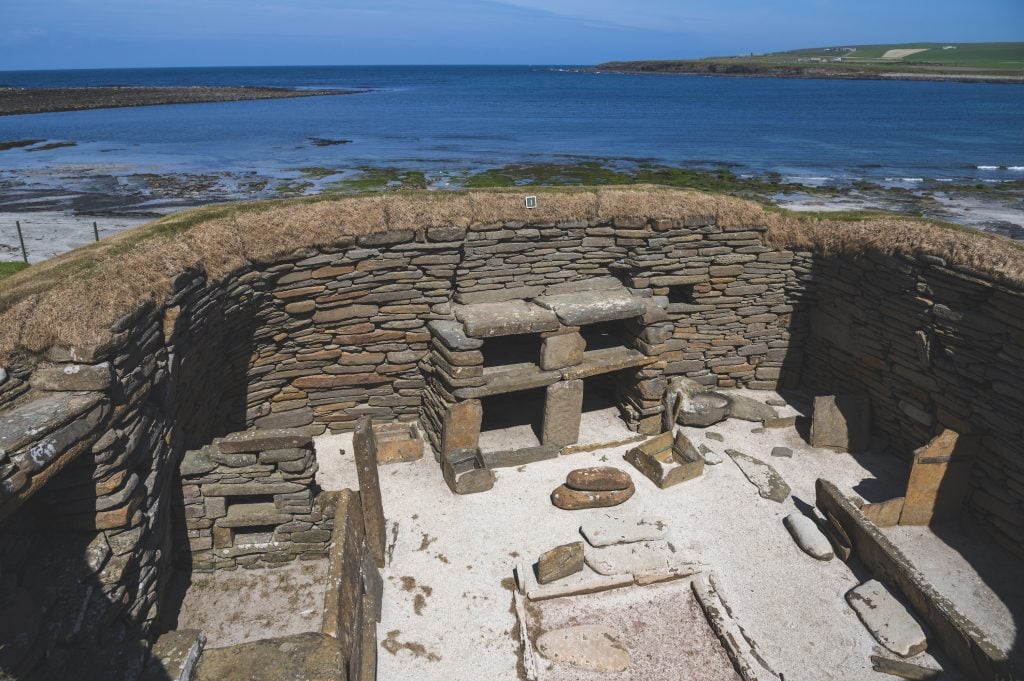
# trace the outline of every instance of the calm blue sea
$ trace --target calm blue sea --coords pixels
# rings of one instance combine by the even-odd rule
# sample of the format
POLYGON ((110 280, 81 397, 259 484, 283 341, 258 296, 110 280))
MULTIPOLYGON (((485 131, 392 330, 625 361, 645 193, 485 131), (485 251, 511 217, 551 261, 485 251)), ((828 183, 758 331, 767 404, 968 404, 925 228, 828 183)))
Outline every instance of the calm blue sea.
POLYGON ((427 170, 472 168, 524 161, 571 161, 578 158, 648 160, 677 165, 713 162, 736 164, 738 173, 776 172, 811 184, 864 178, 912 183, 919 179, 1024 180, 1024 86, 936 82, 801 80, 759 78, 598 74, 561 66, 389 67, 288 67, 0 72, 0 86, 168 85, 248 85, 299 88, 357 88, 371 90, 366 94, 266 101, 178 105, 0 117, 0 140, 31 138, 74 141, 78 146, 30 153, 16 149, 0 154, 0 170, 103 167, 109 171, 253 171, 273 173, 305 166, 398 166, 427 170), (352 144, 318 147, 309 143, 315 137, 350 139, 352 144))

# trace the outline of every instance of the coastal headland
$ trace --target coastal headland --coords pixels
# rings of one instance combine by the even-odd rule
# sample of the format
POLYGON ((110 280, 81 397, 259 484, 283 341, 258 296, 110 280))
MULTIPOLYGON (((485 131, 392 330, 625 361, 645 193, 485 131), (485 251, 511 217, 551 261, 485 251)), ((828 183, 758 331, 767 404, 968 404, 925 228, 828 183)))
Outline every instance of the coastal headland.
POLYGON ((722 76, 871 80, 932 80, 965 82, 1024 83, 1024 43, 908 43, 904 44, 821 47, 771 53, 679 60, 614 61, 597 65, 595 70, 605 72, 679 74, 722 76))
POLYGON ((95 109, 173 104, 218 102, 359 94, 365 90, 338 89, 297 90, 293 89, 264 87, 242 87, 198 86, 176 87, 118 87, 32 88, 0 87, 0 116, 95 109))

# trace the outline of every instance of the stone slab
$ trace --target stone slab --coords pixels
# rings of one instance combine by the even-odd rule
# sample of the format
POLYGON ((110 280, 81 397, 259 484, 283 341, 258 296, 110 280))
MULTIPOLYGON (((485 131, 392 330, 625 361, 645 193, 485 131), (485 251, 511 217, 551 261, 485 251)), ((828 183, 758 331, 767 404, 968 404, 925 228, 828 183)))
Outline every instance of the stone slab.
POLYGON ((699 571, 699 564, 677 551, 670 541, 642 541, 637 542, 585 548, 585 563, 595 572, 602 575, 630 574, 637 578, 653 574, 664 575, 673 573, 683 576, 699 571))
POLYGON ((571 470, 567 476, 566 485, 571 488, 582 491, 609 491, 622 490, 628 488, 632 481, 628 473, 618 468, 607 466, 595 466, 571 470))
POLYGON ((537 561, 536 570, 537 581, 541 584, 547 584, 576 573, 582 570, 584 563, 584 542, 574 542, 556 547, 542 554, 537 561))
POLYGON ((625 502, 635 493, 635 487, 631 484, 627 489, 614 491, 582 491, 571 489, 566 484, 559 487, 551 493, 551 502, 557 507, 564 510, 578 510, 616 506, 625 502))
POLYGON ((460 450, 475 450, 478 446, 482 420, 482 406, 479 400, 471 399, 453 404, 447 409, 443 417, 442 428, 442 454, 448 454, 460 450))
POLYGON ((726 449, 726 453, 731 457, 750 482, 757 488, 760 497, 781 503, 789 496, 791 491, 790 487, 774 468, 768 464, 755 458, 733 449, 726 449))
POLYGON ((754 398, 745 395, 730 393, 724 393, 730 398, 731 403, 729 415, 733 418, 754 422, 759 422, 770 421, 778 418, 778 413, 774 407, 769 406, 763 402, 754 398))
POLYGON ((924 630, 908 609, 891 591, 887 586, 877 580, 870 580, 849 591, 845 597, 865 626, 879 643, 892 652, 903 657, 907 657, 923 652, 927 647, 927 640, 924 630))
POLYGON ((786 516, 783 521, 785 526, 800 549, 817 560, 828 561, 834 559, 834 554, 831 543, 818 527, 814 521, 801 513, 793 513, 786 516))
POLYGON ((97 365, 79 364, 46 365, 37 367, 33 372, 30 379, 31 387, 38 390, 51 391, 104 391, 110 386, 112 379, 111 365, 108 361, 97 365))
POLYGON ((201 631, 188 629, 170 631, 161 635, 152 646, 150 661, 147 665, 142 677, 142 681, 192 681, 199 658, 206 644, 206 637, 201 631))
POLYGON ((905 499, 904 497, 897 497, 886 501, 868 504, 864 504, 861 508, 861 510, 865 516, 878 527, 891 527, 899 524, 902 511, 905 499))
POLYGON ((444 320, 430 320, 427 325, 429 332, 446 347, 454 351, 471 351, 480 349, 483 345, 483 340, 468 337, 462 324, 456 321, 444 320))
POLYGON ((103 396, 97 393, 87 394, 66 394, 54 393, 43 396, 7 410, 0 414, 0 453, 12 453, 31 443, 42 439, 50 433, 67 424, 102 400, 103 396))
POLYGON ((546 337, 543 341, 541 349, 540 365, 542 369, 547 370, 559 369, 577 365, 583 360, 586 343, 582 335, 576 332, 546 337))
POLYGON ((205 650, 198 664, 196 681, 292 681, 298 679, 305 681, 338 681, 346 656, 338 640, 321 633, 304 633, 291 636, 268 639, 221 648, 205 650))
POLYGON ((870 445, 870 403, 866 397, 849 395, 817 396, 814 401, 810 441, 811 446, 828 448, 838 451, 855 453, 863 451, 870 445))
POLYGON ((489 469, 515 467, 559 457, 560 448, 556 446, 549 446, 529 447, 512 450, 481 452, 480 457, 484 466, 489 469))
POLYGON ((282 428, 278 429, 259 429, 237 432, 214 441, 222 453, 252 453, 270 450, 305 447, 310 447, 312 442, 310 435, 304 430, 296 428, 282 428))
POLYGON ((555 312, 521 300, 503 302, 474 304, 454 307, 456 318, 463 323, 466 335, 473 338, 484 338, 531 333, 537 333, 556 330, 560 325, 555 312))
POLYGON ((956 518, 959 514, 964 502, 970 491, 970 473, 972 461, 969 441, 954 431, 947 429, 915 451, 904 502, 899 519, 899 525, 926 525, 956 518))
POLYGON ((557 663, 586 671, 605 673, 624 672, 630 665, 630 653, 618 639, 616 632, 606 626, 585 624, 544 632, 537 640, 537 648, 542 656, 557 663))
POLYGON ((591 546, 598 548, 617 544, 663 540, 667 539, 668 535, 665 525, 659 520, 647 517, 624 517, 605 513, 586 520, 581 524, 580 532, 591 546))
POLYGON ((534 303, 554 312, 562 323, 571 326, 576 326, 611 321, 639 316, 644 313, 645 307, 642 299, 634 296, 623 288, 622 290, 586 291, 542 296, 534 299, 534 303))
POLYGON ((386 523, 384 515, 377 460, 376 441, 369 417, 362 417, 354 431, 353 442, 354 457, 356 464, 367 546, 378 567, 385 567, 386 533, 386 523))
POLYGON ((564 380, 580 379, 629 368, 637 367, 658 362, 658 357, 649 357, 636 350, 623 347, 618 348, 614 347, 584 352, 583 362, 579 365, 561 370, 561 375, 564 380))
POLYGON ((485 382, 482 386, 458 388, 454 392, 455 397, 462 399, 472 399, 544 387, 557 382, 562 379, 562 374, 558 371, 544 371, 534 364, 517 364, 504 367, 500 370, 485 374, 485 382))
POLYGON ((541 441, 542 445, 561 447, 578 442, 582 411, 584 384, 582 379, 555 383, 547 387, 543 413, 541 441))

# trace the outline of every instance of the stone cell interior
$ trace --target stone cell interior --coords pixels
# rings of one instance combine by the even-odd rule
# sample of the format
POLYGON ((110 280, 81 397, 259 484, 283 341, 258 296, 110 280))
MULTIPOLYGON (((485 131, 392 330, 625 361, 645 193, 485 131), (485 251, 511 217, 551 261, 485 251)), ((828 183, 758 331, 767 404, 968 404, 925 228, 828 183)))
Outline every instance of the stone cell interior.
MULTIPOLYGON (((950 466, 936 493, 955 500, 953 515, 1013 561, 1024 559, 1024 423, 1024 291, 1014 283, 933 255, 868 248, 855 252, 779 242, 763 214, 697 209, 684 198, 672 210, 618 209, 611 193, 593 213, 575 214, 579 195, 549 196, 536 213, 510 212, 454 221, 434 204, 412 200, 399 225, 284 246, 272 257, 245 259, 213 278, 200 265, 177 272, 166 289, 111 322, 103 341, 10 356, 0 376, 0 620, 0 670, 16 678, 58 678, 84 666, 107 678, 139 678, 168 656, 153 644, 174 628, 174 576, 185 571, 262 569, 302 559, 328 562, 324 624, 298 647, 359 677, 370 664, 366 640, 379 613, 379 560, 364 494, 322 489, 317 480, 326 455, 313 450, 311 437, 351 432, 359 422, 413 424, 430 446, 443 496, 501 485, 493 470, 549 461, 622 438, 591 436, 609 423, 588 420, 597 395, 614 411, 615 426, 638 440, 662 433, 665 391, 678 380, 713 390, 777 391, 789 399, 854 395, 870 411, 870 446, 905 464, 947 430, 960 436, 971 464, 950 466), (537 442, 490 447, 488 433, 524 421, 537 442)), ((918 611, 939 611, 937 595, 900 571, 904 565, 873 534, 888 507, 866 487, 864 511, 836 499, 832 509, 867 566, 895 580, 918 611)), ((1007 654, 968 637, 967 653, 950 643, 965 623, 931 623, 950 658, 983 660, 983 676, 996 679, 1008 669, 1007 654)), ((201 637, 178 634, 163 645, 195 652, 201 637)), ((380 209, 366 198, 364 211, 380 209)))

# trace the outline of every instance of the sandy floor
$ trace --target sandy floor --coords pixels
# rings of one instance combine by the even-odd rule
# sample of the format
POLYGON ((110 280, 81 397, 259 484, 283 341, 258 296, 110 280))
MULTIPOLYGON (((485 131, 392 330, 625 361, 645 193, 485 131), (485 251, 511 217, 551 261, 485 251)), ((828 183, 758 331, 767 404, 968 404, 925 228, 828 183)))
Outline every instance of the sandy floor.
MULTIPOLYGON (((517 654, 511 593, 513 564, 520 555, 531 559, 557 545, 579 539, 579 523, 593 511, 566 512, 551 506, 548 496, 573 468, 599 464, 616 465, 630 472, 638 490, 621 511, 648 513, 664 519, 676 538, 719 574, 719 584, 736 617, 755 640, 769 663, 789 679, 878 680, 868 658, 878 647, 844 600, 844 594, 862 580, 840 561, 821 563, 799 551, 781 522, 785 515, 813 504, 815 478, 827 477, 846 491, 872 500, 890 497, 905 475, 901 463, 889 455, 851 456, 810 449, 791 428, 751 434, 756 424, 734 420, 706 429, 723 434, 724 444, 707 439, 703 430, 687 429, 697 441, 722 454, 727 446, 772 463, 793 489, 793 496, 781 505, 761 498, 728 456, 718 466, 709 466, 701 478, 661 491, 622 460, 626 446, 578 454, 499 471, 494 489, 481 495, 455 496, 448 491, 429 452, 421 461, 381 467, 381 482, 389 528, 391 560, 386 570, 379 675, 380 680, 515 679, 517 654), (793 448, 793 458, 770 457, 770 450, 778 444, 793 448)), ((319 482, 328 489, 356 486, 349 435, 318 437, 321 460, 319 482), (349 451, 344 457, 335 454, 339 447, 349 451)), ((765 400, 771 393, 752 393, 765 400)))
MULTIPOLYGON (((586 595, 540 601, 531 608, 546 630, 583 624, 598 624, 607 626, 618 633, 621 641, 631 652, 630 666, 624 673, 610 674, 577 670, 565 665, 552 664, 539 670, 542 681, 598 681, 610 677, 623 681, 740 681, 727 655, 707 621, 690 588, 688 579, 643 587, 626 588, 586 595)), ((537 660, 544 666, 545 660, 540 656, 537 660)))
POLYGON ((208 573, 194 573, 178 618, 177 629, 199 629, 207 635, 207 647, 216 648, 267 638, 320 630, 323 613, 324 589, 327 573, 326 559, 314 561, 295 561, 273 569, 241 569, 208 573))

